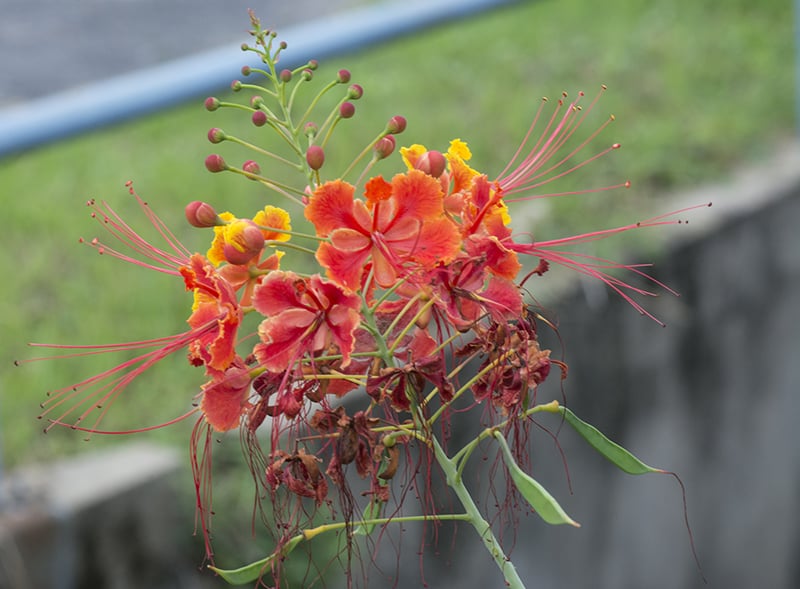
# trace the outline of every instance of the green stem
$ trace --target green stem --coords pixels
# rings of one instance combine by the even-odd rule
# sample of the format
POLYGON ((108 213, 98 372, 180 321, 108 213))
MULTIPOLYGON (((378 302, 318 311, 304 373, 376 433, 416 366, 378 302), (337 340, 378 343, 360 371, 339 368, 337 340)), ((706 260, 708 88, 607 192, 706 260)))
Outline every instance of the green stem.
POLYGON ((489 524, 482 516, 470 493, 457 471, 455 462, 448 457, 435 437, 431 437, 431 444, 434 451, 435 458, 445 474, 448 486, 452 488, 469 517, 468 521, 476 531, 501 572, 506 582, 506 586, 512 589, 526 589, 513 564, 503 551, 489 524))

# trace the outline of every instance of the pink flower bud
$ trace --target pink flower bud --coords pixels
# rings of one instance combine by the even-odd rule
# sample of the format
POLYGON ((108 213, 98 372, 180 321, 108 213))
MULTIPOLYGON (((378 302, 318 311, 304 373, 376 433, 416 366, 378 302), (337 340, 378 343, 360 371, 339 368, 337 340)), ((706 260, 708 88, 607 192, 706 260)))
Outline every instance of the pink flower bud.
POLYGON ((311 59, 307 64, 307 68, 308 68, 313 71, 317 69, 319 65, 319 61, 315 59, 311 59))
POLYGON ((396 146, 396 142, 395 138, 391 135, 387 135, 378 140, 375 145, 375 151, 379 159, 384 159, 393 153, 396 146))
POLYGON ((211 128, 208 132, 207 136, 209 141, 214 144, 218 144, 226 139, 226 134, 221 129, 217 128, 211 128))
POLYGON ((354 116, 355 110, 355 106, 350 102, 345 102, 340 105, 339 112, 340 117, 344 119, 348 119, 354 116))
POLYGON ((440 177, 445 170, 447 161, 444 155, 438 151, 427 151, 420 156, 414 165, 415 168, 424 172, 429 175, 437 178, 440 177))
POLYGON ((258 175, 261 173, 260 167, 258 163, 252 160, 248 160, 243 163, 242 169, 249 174, 258 175))
POLYGON ((292 77, 292 71, 288 69, 285 69, 280 72, 279 77, 282 82, 287 83, 291 81, 292 77))
POLYGON ((349 82, 351 78, 351 73, 345 69, 340 69, 337 76, 337 81, 340 83, 345 84, 349 82))
POLYGON ((220 105, 220 101, 215 97, 208 97, 204 102, 204 107, 209 111, 214 111, 218 109, 220 105))
POLYGON ((250 100, 250 106, 255 109, 258 109, 263 103, 263 99, 264 98, 259 95, 254 95, 250 100))
POLYGON ((301 73, 301 77, 304 81, 308 81, 312 79, 313 75, 313 71, 310 69, 304 69, 301 73))
POLYGON ((304 127, 304 133, 306 137, 315 137, 318 131, 318 126, 313 122, 307 122, 304 127))
POLYGON ((348 92, 348 98, 355 100, 360 99, 363 95, 363 88, 358 84, 354 84, 349 87, 348 92))
POLYGON ((260 110, 256 110, 252 115, 251 120, 255 126, 260 127, 266 124, 268 119, 266 113, 260 110))
POLYGON ((243 76, 249 76, 252 72, 251 67, 246 65, 241 67, 241 72, 243 76))
POLYGON ((237 80, 233 80, 231 84, 231 90, 236 92, 237 91, 241 90, 242 86, 242 85, 241 81, 237 80))
POLYGON ((324 151, 319 145, 313 145, 309 147, 306 153, 306 160, 309 166, 313 170, 319 170, 323 166, 325 157, 324 151))
POLYGON ((215 210, 210 204, 200 201, 193 201, 185 206, 185 216, 190 225, 200 228, 205 228, 217 226, 221 221, 215 210))
POLYGON ((265 240, 262 231, 251 221, 240 220, 233 226, 228 226, 232 229, 226 236, 226 242, 223 247, 223 254, 226 260, 232 264, 245 264, 259 254, 263 248, 265 240))
POLYGON ((403 132, 406 128, 407 122, 405 118, 401 116, 397 115, 391 118, 387 124, 386 131, 391 134, 398 134, 403 132))
POLYGON ((215 173, 223 171, 227 169, 227 165, 221 155, 213 154, 208 156, 205 160, 205 166, 209 172, 215 173))

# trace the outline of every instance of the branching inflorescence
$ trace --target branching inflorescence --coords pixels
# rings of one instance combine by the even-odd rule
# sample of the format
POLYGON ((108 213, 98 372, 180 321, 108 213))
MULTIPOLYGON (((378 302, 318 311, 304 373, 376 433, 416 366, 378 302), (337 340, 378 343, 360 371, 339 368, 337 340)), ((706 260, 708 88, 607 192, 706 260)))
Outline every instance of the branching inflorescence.
MULTIPOLYGON (((254 44, 243 48, 260 56, 263 68, 244 67, 243 75, 260 83, 233 82, 233 90, 254 92, 245 105, 207 98, 208 111, 229 107, 247 112, 256 127, 270 128, 285 143, 282 151, 269 151, 214 127, 207 135, 212 144, 235 143, 252 150, 254 158, 235 168, 216 153, 205 160, 209 172, 233 172, 264 185, 277 198, 251 217, 239 217, 197 200, 185 207, 187 220, 192 226, 214 230, 207 253, 190 253, 142 202, 138 202, 165 242, 160 248, 144 240, 107 205, 90 202, 96 220, 134 254, 94 239, 87 243, 101 252, 178 277, 195 298, 184 334, 111 346, 69 348, 68 356, 136 349, 134 359, 49 395, 42 417, 50 424, 103 433, 100 422, 111 404, 132 380, 175 351, 186 353, 191 364, 207 376, 189 414, 198 416, 191 442, 198 514, 211 563, 211 439, 238 428, 260 496, 272 498, 276 548, 266 559, 236 570, 213 569, 233 583, 270 579, 280 585, 282 560, 299 544, 327 531, 343 533, 348 551, 359 538, 404 521, 463 521, 474 527, 509 586, 522 587, 522 581, 462 479, 464 465, 480 442, 497 443, 509 484, 547 523, 577 525, 539 483, 522 470, 520 451, 506 440, 540 413, 557 413, 618 466, 638 472, 654 472, 554 401, 538 403, 536 389, 560 363, 538 344, 537 316, 524 296, 554 263, 600 279, 646 314, 637 299, 655 294, 618 276, 621 269, 648 278, 640 266, 617 264, 563 249, 567 246, 638 227, 680 222, 674 215, 619 228, 550 241, 520 240, 512 229, 509 202, 549 196, 536 190, 618 148, 618 143, 584 157, 583 153, 612 117, 582 141, 576 138, 596 99, 586 108, 563 95, 549 112, 546 100, 509 166, 493 179, 471 167, 469 146, 457 138, 442 152, 414 144, 398 149, 403 169, 390 178, 369 175, 375 163, 393 155, 407 120, 395 115, 342 172, 328 178, 324 159, 340 122, 352 118, 363 91, 343 69, 302 109, 298 99, 318 73, 313 61, 293 70, 278 70, 279 56, 286 47, 252 17, 254 44), (422 460, 438 468, 462 510, 437 513, 424 490, 431 477, 417 475, 422 460), (484 417, 480 433, 461 449, 448 447, 448 431, 473 407, 484 417), (268 164, 289 167, 302 179, 296 186, 263 174, 268 164), (289 212, 279 205, 299 208, 313 227, 313 235, 293 231, 289 212), (421 502, 412 516, 400 510, 411 478, 415 478, 421 502), (299 255, 316 262, 319 272, 305 273, 288 263, 299 255), (323 96, 340 95, 330 112, 320 114, 323 96), (242 333, 250 316, 257 317, 257 333, 242 333)), ((601 189, 628 187, 626 182, 601 189)))

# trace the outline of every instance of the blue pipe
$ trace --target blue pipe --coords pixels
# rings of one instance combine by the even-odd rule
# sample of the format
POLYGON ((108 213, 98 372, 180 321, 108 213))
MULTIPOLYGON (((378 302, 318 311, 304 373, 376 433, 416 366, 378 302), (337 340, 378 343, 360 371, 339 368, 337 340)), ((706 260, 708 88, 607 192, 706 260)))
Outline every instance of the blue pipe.
MULTIPOLYGON (((227 47, 205 52, 7 108, 0 111, 0 157, 185 102, 190 99, 218 91, 240 76, 241 67, 246 64, 254 67, 262 65, 251 52, 243 53, 239 47, 227 47)), ((287 68, 297 67, 311 59, 321 59, 337 54, 353 51, 440 23, 464 17, 492 8, 513 3, 518 0, 411 0, 376 5, 300 25, 280 31, 280 38, 290 44, 283 60, 287 68)))

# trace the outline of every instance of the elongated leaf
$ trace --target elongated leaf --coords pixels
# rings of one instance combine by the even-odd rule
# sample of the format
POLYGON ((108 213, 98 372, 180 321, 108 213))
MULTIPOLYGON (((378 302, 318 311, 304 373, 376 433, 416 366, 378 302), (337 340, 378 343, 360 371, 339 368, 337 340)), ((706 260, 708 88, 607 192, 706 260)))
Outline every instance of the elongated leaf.
POLYGON ((664 473, 663 470, 651 467, 644 463, 623 447, 609 439, 596 428, 580 419, 568 408, 559 406, 558 410, 564 417, 567 423, 571 426, 593 447, 602 455, 615 465, 626 473, 636 475, 650 473, 664 473))
POLYGON ((555 525, 568 524, 580 528, 580 523, 575 522, 563 509, 560 505, 544 487, 529 475, 522 470, 516 462, 506 441, 500 432, 495 432, 494 436, 500 444, 506 465, 513 481, 518 491, 528 502, 545 522, 555 525))
POLYGON ((221 569, 212 566, 208 567, 215 572, 227 582, 232 585, 242 585, 251 583, 259 578, 267 572, 270 566, 275 559, 288 555, 304 538, 303 534, 299 534, 291 539, 280 549, 265 558, 236 569, 221 569))
MULTIPOLYGON (((366 522, 380 517, 381 512, 382 502, 373 500, 365 507, 363 514, 363 521, 366 522)), ((376 523, 361 523, 353 531, 353 535, 367 535, 371 534, 375 527, 376 523)))

